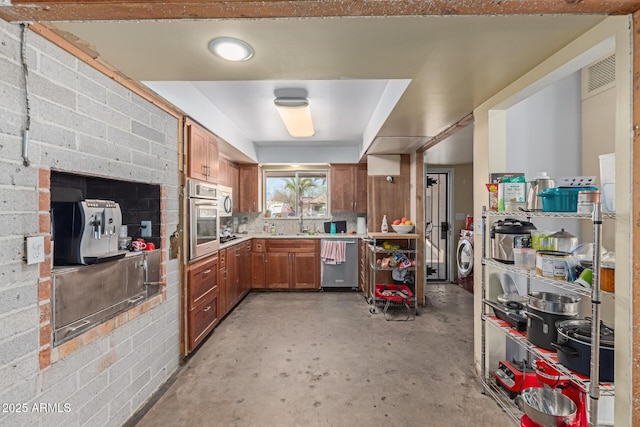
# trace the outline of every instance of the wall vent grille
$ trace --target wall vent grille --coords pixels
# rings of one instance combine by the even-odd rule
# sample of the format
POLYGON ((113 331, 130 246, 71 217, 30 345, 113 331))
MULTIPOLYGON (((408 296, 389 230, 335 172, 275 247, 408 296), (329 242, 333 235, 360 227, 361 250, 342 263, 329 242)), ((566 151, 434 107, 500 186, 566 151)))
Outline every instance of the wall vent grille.
POLYGON ((591 94, 596 91, 602 90, 609 85, 615 83, 615 55, 611 55, 587 67, 587 93, 591 94))

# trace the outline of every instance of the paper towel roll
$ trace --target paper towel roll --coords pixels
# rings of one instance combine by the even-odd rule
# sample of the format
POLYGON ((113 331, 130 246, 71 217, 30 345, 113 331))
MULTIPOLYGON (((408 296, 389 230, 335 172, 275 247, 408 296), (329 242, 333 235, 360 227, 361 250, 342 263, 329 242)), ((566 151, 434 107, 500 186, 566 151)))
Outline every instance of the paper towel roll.
POLYGON ((367 232, 366 221, 366 217, 357 217, 357 234, 366 234, 367 232))

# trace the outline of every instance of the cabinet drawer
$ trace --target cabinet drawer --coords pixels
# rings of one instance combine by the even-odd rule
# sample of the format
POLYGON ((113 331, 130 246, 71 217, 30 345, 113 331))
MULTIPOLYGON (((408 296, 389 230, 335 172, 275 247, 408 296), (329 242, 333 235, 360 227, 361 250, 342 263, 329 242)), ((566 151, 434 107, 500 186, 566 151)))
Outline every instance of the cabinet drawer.
POLYGON ((303 239, 293 239, 289 240, 277 239, 272 239, 270 240, 266 240, 266 250, 270 252, 284 252, 307 253, 319 252, 318 248, 319 240, 303 239))
POLYGON ((212 291, 207 294, 197 306, 190 310, 189 315, 189 338, 192 350, 204 339, 217 323, 219 319, 219 312, 218 301, 219 291, 217 286, 212 291))
POLYGON ((265 252, 266 248, 265 247, 265 240, 263 239, 254 239, 252 242, 252 251, 255 252, 265 252))
POLYGON ((202 264, 192 268, 188 274, 188 288, 189 304, 190 308, 200 303, 200 300, 217 286, 218 255, 216 255, 202 264))

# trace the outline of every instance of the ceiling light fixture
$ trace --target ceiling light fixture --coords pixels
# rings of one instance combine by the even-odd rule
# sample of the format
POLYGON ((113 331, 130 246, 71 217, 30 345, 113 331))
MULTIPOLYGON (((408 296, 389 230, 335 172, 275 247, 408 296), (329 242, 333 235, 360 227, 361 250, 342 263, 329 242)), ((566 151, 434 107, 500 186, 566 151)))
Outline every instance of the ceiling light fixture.
POLYGON ((293 137, 311 137, 315 133, 314 129, 309 105, 309 101, 305 98, 288 98, 280 97, 273 100, 289 134, 293 137))
POLYGON ((225 60, 238 62, 239 61, 245 61, 249 59, 253 56, 254 52, 251 46, 245 42, 236 38, 226 37, 219 37, 210 41, 208 46, 210 51, 215 55, 225 60))

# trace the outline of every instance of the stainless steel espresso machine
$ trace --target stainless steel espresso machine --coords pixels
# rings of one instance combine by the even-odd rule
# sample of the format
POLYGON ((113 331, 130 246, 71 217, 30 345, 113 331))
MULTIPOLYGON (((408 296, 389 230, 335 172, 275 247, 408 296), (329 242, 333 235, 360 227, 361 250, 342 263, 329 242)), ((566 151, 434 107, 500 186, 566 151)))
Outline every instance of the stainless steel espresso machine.
POLYGON ((118 231, 122 223, 122 216, 119 204, 110 200, 87 199, 80 201, 57 201, 51 203, 52 227, 52 238, 54 242, 54 265, 89 265, 123 258, 127 251, 118 251, 118 231))

